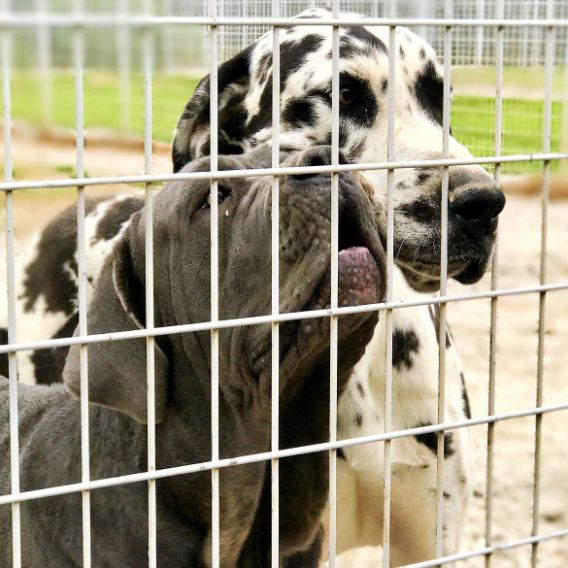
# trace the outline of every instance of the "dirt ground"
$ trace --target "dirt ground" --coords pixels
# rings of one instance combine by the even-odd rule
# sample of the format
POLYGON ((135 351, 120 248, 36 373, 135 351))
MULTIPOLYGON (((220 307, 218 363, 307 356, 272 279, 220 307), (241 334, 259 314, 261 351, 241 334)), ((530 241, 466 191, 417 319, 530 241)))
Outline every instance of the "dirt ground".
MULTIPOLYGON (((535 418, 530 417, 498 423, 495 428, 492 542, 499 544, 531 535, 535 418)), ((530 294, 498 299, 496 385, 496 413, 504 413, 530 408, 535 405, 537 357, 538 295, 530 294)), ((510 195, 501 219, 499 245, 499 288, 523 287, 538 283, 540 262, 540 204, 538 198, 510 195)), ((490 300, 470 300, 448 305, 448 314, 454 336, 463 361, 474 417, 487 415, 490 300)), ((543 418, 539 533, 568 529, 568 411, 546 414, 543 418)), ((568 291, 557 291, 546 295, 546 329, 544 371, 544 404, 568 404, 568 366, 565 361, 568 338, 568 291)), ((73 147, 47 144, 19 135, 14 141, 15 174, 18 179, 68 177, 74 169, 73 147)), ((20 252, 31 233, 74 199, 74 190, 16 192, 16 233, 20 252)), ((486 426, 472 428, 476 457, 475 492, 465 528, 464 550, 474 550, 484 546, 486 477, 486 426)), ((568 200, 560 200, 550 204, 548 216, 547 282, 568 282, 568 200)), ((143 153, 118 149, 109 151, 87 146, 85 162, 88 175, 138 174, 143 171, 143 153)), ((568 565, 568 538, 550 540, 539 545, 540 566, 544 568, 563 568, 568 565)), ((501 568, 522 568, 530 565, 530 545, 494 554, 492 565, 501 568)), ((381 565, 380 551, 365 549, 340 557, 339 567, 369 568, 381 565)), ((0 240, 0 310, 6 310, 4 242, 3 236, 0 240)), ((452 282, 449 293, 489 289, 490 279, 488 275, 471 289, 452 282)), ((154 160, 154 171, 169 171, 169 157, 163 152, 154 160)), ((484 566, 483 558, 476 558, 460 564, 464 568, 484 566)), ((4 200, 0 199, 0 229, 4 235, 4 200)), ((94 194, 118 188, 89 189, 94 194)))

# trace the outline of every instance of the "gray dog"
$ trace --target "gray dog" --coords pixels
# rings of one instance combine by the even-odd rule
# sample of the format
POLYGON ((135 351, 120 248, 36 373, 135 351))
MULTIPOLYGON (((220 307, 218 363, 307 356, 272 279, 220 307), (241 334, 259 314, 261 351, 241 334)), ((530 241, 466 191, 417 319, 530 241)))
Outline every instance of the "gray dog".
MULTIPOLYGON (((208 181, 177 181, 169 184, 155 196, 154 228, 156 326, 208 321, 210 314, 210 193, 208 181)), ((144 338, 89 345, 91 479, 132 474, 146 469, 146 363, 144 338)), ((205 331, 157 337, 155 354, 157 467, 165 468, 211 460, 210 407, 210 333, 205 331)), ((265 178, 241 178, 219 182, 219 291, 221 319, 270 314, 271 181, 265 178)), ((280 186, 280 307, 285 312, 325 307, 329 302, 330 254, 330 174, 285 177, 280 186)), ((19 418, 21 485, 23 491, 80 481, 79 348, 71 347, 64 369, 65 386, 19 386, 19 418)), ((224 458, 270 450, 270 325, 224 329, 220 334, 220 456, 224 458)), ((323 318, 282 323, 280 337, 280 444, 282 448, 326 441, 328 429, 329 320, 323 318)), ((270 469, 265 462, 220 470, 221 562, 224 567, 265 566, 270 560, 270 469)), ((209 471, 157 481, 158 564, 169 567, 198 567, 210 565, 211 492, 209 471)), ((381 301, 384 293, 384 255, 368 197, 353 175, 340 174, 340 205, 339 301, 343 304, 362 304, 381 301)), ((133 215, 104 263, 88 312, 90 334, 144 328, 144 212, 143 208, 133 215)), ((280 549, 285 566, 317 564, 318 531, 327 493, 327 452, 282 460, 281 489, 280 549)), ((143 566, 147 561, 147 484, 137 483, 92 492, 92 565, 110 567, 143 566)), ((81 566, 81 495, 73 494, 22 502, 22 549, 26 568, 81 566)), ((341 390, 372 335, 377 319, 376 312, 342 317, 339 328, 339 382, 341 390)), ((10 493, 8 381, 0 376, 0 494, 10 493)), ((239 156, 220 157, 222 170, 269 166, 270 148, 239 156)), ((11 507, 0 508, 0 567, 11 566, 11 507)), ((309 165, 329 158, 329 148, 318 147, 285 156, 285 165, 309 165)), ((202 160, 186 167, 183 171, 207 171, 208 163, 202 160)))

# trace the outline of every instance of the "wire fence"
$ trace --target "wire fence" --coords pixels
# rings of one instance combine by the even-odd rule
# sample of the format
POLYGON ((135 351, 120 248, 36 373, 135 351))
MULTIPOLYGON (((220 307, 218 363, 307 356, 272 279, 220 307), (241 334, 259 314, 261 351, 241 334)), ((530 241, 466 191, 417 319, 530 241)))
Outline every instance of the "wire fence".
MULTIPOLYGON (((511 25, 503 28, 503 57, 505 69, 503 142, 505 154, 523 153, 538 140, 542 129, 541 119, 545 95, 541 88, 544 71, 545 30, 544 26, 531 26, 529 22, 546 14, 546 0, 507 1, 503 4, 503 18, 510 22, 525 21, 528 25, 511 25), (526 67, 533 68, 540 81, 526 81, 526 67)), ((72 31, 67 26, 38 26, 32 28, 23 26, 13 32, 13 56, 17 71, 13 78, 15 92, 39 89, 42 104, 35 104, 15 96, 14 118, 45 126, 49 125, 73 127, 73 116, 66 112, 65 95, 70 81, 74 62, 72 31)), ((94 83, 106 89, 106 98, 93 117, 87 116, 87 122, 143 136, 142 111, 134 113, 133 109, 142 107, 142 65, 143 33, 136 27, 115 25, 108 31, 99 26, 87 26, 84 31, 85 66, 94 83)), ((495 122, 492 86, 495 82, 496 26, 461 25, 454 28, 451 54, 453 66, 463 66, 454 85, 453 130, 477 156, 488 155, 493 142, 490 133, 495 122), (472 73, 478 77, 477 82, 468 80, 472 73)), ((157 138, 169 142, 176 111, 183 104, 189 90, 205 72, 209 64, 206 26, 185 26, 162 24, 155 29, 153 60, 155 72, 164 76, 160 82, 170 94, 171 108, 157 109, 164 121, 154 127, 157 138), (193 79, 188 85, 187 75, 193 79)), ((219 60, 226 60, 259 38, 270 27, 260 22, 271 15, 271 3, 259 0, 239 2, 224 0, 217 5, 218 17, 237 18, 253 18, 258 24, 220 26, 217 35, 219 60)), ((555 77, 553 93, 552 149, 566 150, 565 134, 568 113, 563 104, 568 83, 564 69, 567 55, 566 29, 559 27, 555 33, 555 77)), ((452 17, 464 21, 496 18, 496 0, 456 1, 452 5, 452 17)), ((198 19, 208 13, 205 3, 163 0, 152 3, 155 15, 198 19)), ((445 14, 442 0, 430 0, 418 3, 404 1, 394 3, 395 17, 441 18, 445 14)), ((124 0, 118 2, 100 1, 88 3, 91 16, 108 14, 117 18, 142 15, 141 5, 124 0)), ((25 0, 12 7, 16 14, 64 14, 70 10, 71 3, 51 0, 25 0)), ((342 10, 355 12, 371 17, 383 17, 388 14, 388 1, 349 0, 342 3, 342 10)), ((412 29, 431 43, 443 61, 443 28, 437 25, 413 25, 412 29)), ((292 17, 306 7, 306 3, 286 1, 278 5, 281 16, 292 17)), ((568 1, 554 3, 553 18, 560 19, 568 18, 568 1)), ((506 166, 505 173, 535 172, 533 164, 506 166)), ((325 2, 317 0, 313 6, 324 6, 325 2)))
MULTIPOLYGON (((548 185, 552 167, 568 158, 560 137, 564 106, 555 97, 556 66, 566 62, 567 2, 523 2, 431 3, 431 10, 411 17, 409 24, 432 41, 444 63, 443 155, 436 159, 398 161, 395 153, 397 77, 392 57, 388 77, 388 126, 386 162, 340 164, 339 97, 339 27, 359 22, 339 15, 339 2, 334 0, 330 21, 290 20, 302 7, 297 3, 207 3, 206 10, 179 2, 165 2, 157 14, 147 1, 135 15, 123 1, 112 16, 102 2, 100 13, 84 13, 81 1, 65 7, 37 3, 14 10, 6 0, 1 10, 4 160, 4 180, 0 185, 5 201, 8 344, 0 347, 9 360, 11 493, 0 496, 0 506, 11 506, 13 567, 26 566, 25 552, 21 547, 21 503, 77 492, 82 496, 82 549, 84 566, 91 566, 91 492, 118 485, 146 482, 148 505, 148 566, 158 566, 156 480, 205 471, 211 472, 211 566, 221 566, 220 470, 260 462, 269 462, 271 485, 271 565, 279 566, 279 471, 281 459, 320 451, 329 453, 329 549, 325 556, 330 566, 336 566, 337 450, 363 444, 384 442, 384 519, 391 519, 391 441, 423 434, 435 435, 437 451, 436 559, 417 563, 413 567, 439 566, 479 556, 489 563, 497 551, 531 544, 531 565, 538 565, 539 542, 568 536, 568 529, 542 533, 539 522, 542 416, 568 411, 568 401, 545 406, 542 395, 547 296, 568 289, 568 282, 549 283, 546 266, 548 185), (437 424, 395 431, 392 422, 392 344, 386 352, 385 432, 347 439, 337 437, 338 317, 375 310, 386 323, 386 337, 392 337, 393 312, 421 305, 440 305, 439 332, 440 337, 437 424), (494 256, 490 291, 455 294, 447 290, 449 168, 476 164, 492 167, 497 183, 506 166, 537 166, 543 173, 541 257, 538 284, 500 289, 498 255, 494 256), (490 400, 494 400, 498 300, 502 297, 538 294, 539 302, 537 392, 535 405, 500 414, 490 403, 487 416, 451 422, 444 413, 446 304, 483 298, 491 300, 490 400), (16 257, 14 197, 21 190, 45 191, 77 187, 78 333, 73 337, 32 341, 16 335, 16 257), (21 490, 17 394, 17 352, 80 345, 81 415, 81 481, 69 485, 21 490), (85 230, 85 188, 118 185, 143 185, 145 198, 145 329, 88 335, 86 258, 90 252, 85 230), (156 327, 154 320, 154 252, 152 216, 155 184, 179 179, 211 181, 211 306, 209 322, 156 327), (88 345, 121 341, 146 337, 147 437, 147 471, 103 479, 90 479, 88 345), (280 103, 279 53, 283 26, 313 24, 332 28, 332 128, 330 165, 286 168, 279 163, 280 103), (219 314, 219 245, 218 204, 219 180, 240 177, 271 176, 271 315, 225 320, 219 314), (163 469, 157 466, 155 399, 155 338, 209 330, 211 342, 211 460, 163 469), (279 313, 279 190, 283 174, 329 173, 331 178, 331 304, 329 308, 289 313, 279 313), (245 171, 218 171, 218 64, 226 56, 248 44, 267 28, 273 32, 272 167, 245 171), (271 325, 271 425, 269 451, 221 459, 219 448, 219 335, 221 330, 264 323, 271 325), (18 102, 13 95, 26 61, 19 46, 37 41, 41 88, 48 109, 58 97, 52 67, 71 67, 77 158, 73 174, 65 179, 13 179, 12 124, 18 102), (338 196, 339 173, 347 171, 386 172, 388 192, 386 236, 387 294, 384 302, 360 306, 338 306, 339 211, 338 196), (330 362, 329 441, 284 449, 279 447, 279 335, 283 321, 330 318, 330 362), (395 171, 411 168, 438 168, 442 171, 440 247, 441 251, 440 295, 398 302, 393 295, 395 171), (202 58, 196 68, 203 66, 205 52, 210 70, 210 170, 173 175, 152 172, 153 144, 156 138, 156 107, 152 98, 164 71, 193 68, 185 61, 202 58), (88 176, 84 166, 85 100, 90 95, 83 79, 86 67, 112 67, 114 57, 122 53, 116 69, 130 80, 113 84, 119 116, 133 103, 131 82, 134 67, 140 72, 144 169, 142 175, 88 176), (488 428, 485 546, 447 556, 442 549, 444 518, 444 433, 485 424, 488 428), (491 530, 492 435, 496 423, 522 417, 535 417, 532 529, 524 538, 496 543, 491 530), (491 65, 495 72, 494 94, 469 101, 466 95, 451 102, 449 81, 453 64, 491 65), (505 65, 542 65, 542 99, 519 101, 504 96, 505 65), (475 152, 476 158, 457 158, 450 156, 450 119, 459 121, 453 133, 475 152), (518 143, 519 115, 526 115, 528 139, 518 143), (113 56, 98 47, 109 34, 117 41, 113 56)), ((354 3, 343 8, 372 12, 370 22, 389 27, 389 53, 397 52, 396 28, 404 24, 405 3, 399 3, 400 14, 387 5, 354 3)), ((383 524, 383 566, 389 566, 391 537, 389 522, 383 524)), ((185 101, 172 103, 179 115, 185 101)))

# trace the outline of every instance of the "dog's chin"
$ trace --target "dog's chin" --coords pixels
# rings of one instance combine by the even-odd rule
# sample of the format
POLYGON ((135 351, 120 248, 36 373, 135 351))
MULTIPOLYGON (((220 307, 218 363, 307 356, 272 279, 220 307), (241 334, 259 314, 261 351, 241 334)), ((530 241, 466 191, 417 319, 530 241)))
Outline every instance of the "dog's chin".
MULTIPOLYGON (((288 378, 296 374, 304 375, 318 360, 329 347, 330 335, 330 317, 319 317, 291 322, 287 322, 281 325, 280 340, 280 376, 288 378)), ((339 251, 338 258, 338 306, 357 306, 381 302, 384 291, 384 278, 372 253, 366 247, 353 247, 339 251)), ((354 335, 356 344, 364 346, 370 340, 374 325, 369 325, 369 332, 358 333, 365 324, 371 321, 376 322, 377 316, 376 312, 363 312, 342 316, 338 331, 338 342, 349 341, 354 335)), ((327 309, 331 306, 331 268, 328 268, 321 277, 313 295, 306 305, 297 309, 304 311, 327 309)), ((269 379, 271 352, 270 348, 265 354, 254 371, 263 379, 265 374, 269 379)))
MULTIPOLYGON (((405 277, 408 284, 416 291, 422 293, 430 293, 438 291, 440 287, 440 266, 436 263, 429 264, 425 263, 411 264, 401 263, 398 264, 405 277)), ((463 258, 455 261, 448 259, 448 277, 466 285, 473 284, 479 281, 484 275, 491 257, 489 255, 482 257, 478 256, 463 262, 463 258)))

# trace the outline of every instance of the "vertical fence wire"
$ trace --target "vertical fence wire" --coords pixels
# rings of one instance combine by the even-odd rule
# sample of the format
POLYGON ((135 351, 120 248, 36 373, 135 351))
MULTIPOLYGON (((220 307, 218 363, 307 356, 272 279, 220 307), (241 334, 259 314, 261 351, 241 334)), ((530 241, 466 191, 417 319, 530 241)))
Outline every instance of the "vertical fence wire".
MULTIPOLYGON (((84 28, 75 28, 73 37, 76 113, 76 176, 84 178, 84 28)), ((144 90, 144 144, 145 174, 152 171, 152 89, 154 42, 153 28, 149 26, 142 31, 144 90)), ((6 28, 1 31, 4 135, 4 179, 11 182, 13 173, 11 141, 11 30, 6 28)), ((85 191, 83 186, 77 186, 77 224, 79 316, 79 333, 87 335, 87 258, 85 226, 85 191)), ((15 244, 13 191, 6 192, 7 285, 8 291, 8 342, 16 342, 15 244)), ((210 96, 211 172, 218 172, 218 66, 217 25, 210 26, 210 96)), ((12 495, 19 494, 17 379, 16 353, 12 351, 9 356, 10 405, 10 447, 12 495)), ((88 482, 90 478, 88 391, 88 348, 84 344, 80 349, 81 402, 81 481, 88 482)), ((151 184, 145 185, 146 215, 146 327, 154 329, 153 203, 151 184)), ((219 460, 219 329, 212 329, 211 335, 211 460, 219 460)), ((551 147, 552 98, 554 62, 555 27, 550 25, 545 32, 545 90, 543 152, 548 153, 551 147)), ((280 108, 280 29, 273 26, 272 168, 279 166, 280 108)), ((218 181, 211 180, 211 322, 219 321, 218 272, 218 181)), ((331 173, 331 308, 338 306, 339 174, 331 173)), ((339 24, 332 25, 332 165, 339 164, 339 24)), ((156 471, 155 431, 154 336, 147 339, 148 471, 156 471)), ((272 322, 271 444, 273 452, 279 450, 279 323, 272 322)), ((279 315, 279 180, 272 176, 272 315, 279 315)), ((329 436, 331 443, 337 440, 337 365, 338 315, 330 317, 330 397, 329 436)), ((447 281, 449 167, 444 165, 442 175, 440 246, 440 294, 446 296, 447 281)), ((443 157, 449 157, 450 97, 452 45, 452 26, 444 26, 443 157)), ((385 440, 384 448, 383 564, 390 567, 391 461, 391 440, 385 440)), ((498 27, 496 47, 495 157, 501 154, 503 96, 503 27, 498 27)), ((443 533, 444 433, 442 429, 437 437, 436 556, 443 556, 443 533)), ((393 196, 395 170, 387 168, 387 303, 393 299, 393 196)), ((220 503, 219 470, 214 467, 211 471, 212 566, 220 566, 220 503)), ((335 566, 336 544, 336 449, 329 449, 329 566, 335 566)), ((392 307, 384 311, 386 331, 385 432, 392 430, 392 307)), ((489 423, 487 444, 485 545, 491 547, 494 447, 494 423, 489 423)), ((532 536, 537 538, 539 526, 542 414, 535 415, 535 441, 532 536)), ((396 56, 389 59, 387 162, 395 161, 396 75, 396 56)), ((438 424, 445 421, 445 364, 446 304, 441 302, 439 324, 438 424)), ((272 567, 279 566, 279 461, 272 457, 272 567)), ((542 406, 543 391, 546 294, 543 290, 539 298, 539 314, 536 407, 542 406)), ((550 164, 546 160, 543 165, 540 285, 546 284, 547 223, 550 164)), ((495 379, 497 300, 495 296, 491 301, 488 415, 495 413, 495 379)), ((156 510, 156 481, 148 481, 148 551, 150 567, 157 567, 156 510)), ((91 566, 90 492, 82 490, 84 566, 91 566)), ((20 504, 12 503, 12 542, 14 567, 21 567, 20 522, 20 504)), ((497 248, 492 263, 491 289, 498 289, 497 248)), ((396 26, 389 27, 389 52, 396 55, 396 26)), ((532 543, 531 562, 534 568, 538 563, 538 539, 532 543)), ((215 18, 217 9, 215 0, 208 0, 209 15, 215 18)), ((278 17, 280 9, 279 1, 273 0, 272 17, 278 17)), ((547 19, 553 19, 553 1, 547 0, 547 19)), ((339 0, 333 0, 333 18, 339 17, 339 0)), ((500 165, 495 165, 495 182, 500 183, 500 165)), ((502 18, 503 0, 498 0, 498 17, 502 18)), ((4 0, 2 13, 9 13, 9 0, 4 0)), ((490 565, 492 556, 489 552, 485 557, 486 566, 490 565)), ((77 0, 75 6, 82 9, 82 0, 77 0)), ((150 12, 150 0, 145 0, 146 9, 150 12)))
MULTIPOLYGON (((280 220, 279 197, 279 176, 273 176, 271 182, 271 205, 272 209, 271 228, 271 311, 274 316, 279 314, 279 232, 280 220)), ((272 167, 277 168, 280 162, 280 28, 274 26, 272 30, 273 36, 272 113, 272 167)), ((279 395, 280 391, 279 370, 280 353, 279 326, 278 322, 272 322, 271 327, 271 448, 276 452, 279 448, 279 395)), ((276 457, 271 462, 271 564, 273 568, 278 568, 280 564, 279 543, 279 461, 276 457)), ((272 14, 275 18, 279 15, 280 5, 278 0, 273 0, 272 7, 272 14)))
MULTIPOLYGON (((444 75, 443 98, 443 142, 442 154, 446 159, 449 155, 451 104, 451 72, 452 50, 452 26, 444 26, 444 75)), ((445 433, 442 429, 437 435, 437 471, 436 504, 436 540, 435 545, 436 557, 443 556, 444 544, 443 540, 444 532, 444 464, 445 454, 444 447, 445 433)), ((448 223, 449 167, 443 167, 442 172, 441 204, 440 251, 440 295, 445 296, 447 292, 448 223)), ((446 342, 447 326, 446 317, 447 303, 441 303, 439 311, 438 345, 439 347, 437 421, 439 425, 445 422, 446 373, 446 342)), ((452 17, 452 7, 451 0, 446 0, 444 9, 446 17, 452 17)))
MULTIPOLYGON (((339 237, 339 174, 335 172, 330 175, 331 193, 330 199, 331 215, 330 252, 330 303, 332 310, 338 306, 338 259, 339 237)), ((332 28, 332 53, 331 68, 332 72, 331 147, 331 165, 339 164, 339 130, 340 112, 339 105, 340 77, 339 72, 340 28, 335 24, 332 28)), ((330 370, 329 413, 329 441, 337 441, 338 372, 338 330, 339 322, 337 316, 330 316, 330 370)), ((337 449, 331 449, 328 454, 329 470, 328 521, 329 525, 328 546, 329 567, 334 568, 336 563, 337 511, 337 449)), ((332 9, 332 16, 337 19, 339 15, 339 0, 333 0, 332 9)))
MULTIPOLYGON (((503 27, 497 27, 496 32, 496 76, 494 156, 500 156, 502 149, 503 107, 504 36, 503 27)), ((494 444, 495 424, 489 422, 487 432, 486 463, 485 527, 485 546, 490 548, 492 539, 493 494, 494 444)), ((496 366, 496 339, 498 307, 498 299, 495 297, 490 299, 490 328, 489 361, 488 402, 488 415, 492 416, 495 412, 496 366)), ((494 246, 491 273, 491 289, 495 291, 498 287, 498 234, 494 246)), ((500 184, 501 164, 495 164, 494 177, 496 184, 500 184)), ((498 0, 497 7, 497 17, 503 17, 504 7, 504 0, 498 0)), ((485 566, 489 568, 492 560, 492 554, 488 553, 485 557, 485 566)))
MULTIPOLYGON (((551 26, 546 28, 545 35, 545 96, 543 126, 543 149, 548 152, 551 148, 552 102, 555 44, 555 28, 551 26)), ((533 489, 532 536, 538 535, 539 527, 541 471, 542 417, 538 413, 535 417, 535 447, 533 477, 533 489)), ((543 175, 541 221, 541 235, 539 284, 545 284, 547 279, 547 247, 548 209, 550 174, 550 162, 546 160, 543 164, 543 175)), ((539 296, 538 328, 537 369, 536 406, 541 405, 543 399, 544 355, 546 328, 546 302, 547 296, 545 292, 541 292, 539 296)), ((531 547, 531 567, 538 568, 538 542, 534 541, 531 547)), ((554 5, 553 0, 547 0, 546 9, 546 15, 548 19, 552 19, 554 15, 554 5)))
MULTIPOLYGON (((126 131, 130 128, 131 106, 131 80, 130 76, 131 70, 131 33, 128 27, 125 25, 117 28, 116 34, 117 50, 116 48, 117 60, 118 83, 119 93, 119 122, 122 129, 126 131)), ((117 14, 121 17, 127 18, 130 10, 129 0, 117 0, 117 14)))
MULTIPOLYGON (((395 161, 395 127, 397 98, 396 93, 396 66, 398 53, 395 26, 389 26, 389 58, 387 99, 388 103, 387 130, 387 162, 395 161)), ((390 167, 387 171, 387 212, 386 273, 387 282, 386 291, 386 302, 392 302, 394 295, 394 200, 395 170, 390 167)), ((383 490, 384 494, 383 509, 383 568, 390 568, 391 490, 391 440, 385 440, 383 451, 384 455, 383 490)), ((386 341, 385 351, 384 424, 385 433, 392 432, 392 350, 393 312, 391 308, 382 312, 385 319, 385 335, 386 341)), ((394 5, 390 5, 390 14, 394 16, 394 5)))
MULTIPOLYGON (((218 29, 217 25, 210 25, 210 171, 215 173, 218 169, 218 29)), ((211 205, 210 211, 211 215, 210 233, 211 243, 211 256, 210 260, 211 268, 210 282, 211 308, 211 321, 217 323, 219 316, 218 277, 218 182, 212 179, 210 183, 211 205)), ((219 460, 219 329, 212 329, 210 334, 211 342, 211 428, 212 460, 219 460)), ((219 470, 215 468, 211 470, 212 507, 211 548, 212 568, 220 568, 220 493, 219 470)), ((208 10, 210 18, 215 18, 217 14, 217 0, 208 0, 208 10)))
MULTIPOLYGON (((73 34, 75 106, 76 166, 76 176, 80 178, 85 176, 84 159, 84 58, 85 46, 84 29, 80 27, 75 27, 73 34)), ((77 207, 76 211, 77 227, 77 266, 78 274, 79 334, 87 335, 87 261, 85 219, 86 212, 85 201, 85 190, 84 186, 77 186, 77 207)), ((80 345, 79 350, 80 376, 80 412, 81 434, 81 482, 88 482, 90 478, 89 414, 88 350, 87 345, 80 345)), ((90 491, 82 491, 82 538, 83 566, 87 568, 91 567, 91 512, 90 491)), ((74 0, 74 11, 76 15, 81 15, 84 9, 83 0, 74 0)))
MULTIPOLYGON (((144 170, 146 174, 150 174, 152 170, 152 140, 153 136, 152 125, 153 116, 152 111, 152 97, 154 34, 153 28, 147 27, 142 30, 142 53, 144 105, 144 170)), ((153 239, 153 192, 151 183, 146 183, 145 188, 145 289, 146 293, 145 306, 146 327, 149 331, 155 327, 154 293, 154 262, 153 239)), ((147 470, 153 473, 156 469, 155 404, 155 338, 151 336, 146 336, 146 377, 147 399, 147 470)), ((157 525, 156 480, 148 480, 148 567, 157 568, 157 525)), ((144 0, 143 10, 148 14, 152 14, 152 0, 144 0)))
MULTIPOLYGON (((48 26, 43 25, 38 28, 36 37, 39 69, 41 98, 42 104, 42 122, 48 126, 52 124, 53 120, 53 86, 51 74, 51 50, 52 44, 51 35, 51 31, 48 26)), ((46 0, 35 0, 35 9, 37 14, 41 16, 47 15, 47 9, 46 0)))
MULTIPOLYGON (((2 80, 3 102, 4 181, 12 181, 13 177, 12 146, 11 76, 12 56, 12 33, 10 29, 3 29, 1 33, 2 45, 2 80)), ((7 268, 6 272, 7 286, 8 321, 8 343, 16 343, 16 292, 15 259, 14 210, 14 196, 12 191, 7 191, 5 197, 6 241, 7 268)), ((10 469, 11 493, 16 496, 20 491, 18 408, 17 365, 16 352, 10 352, 8 356, 10 431, 10 469)), ((16 502, 11 505, 12 523, 12 550, 13 568, 21 568, 22 564, 21 545, 21 527, 20 504, 16 502)), ((3 0, 0 12, 7 17, 11 14, 11 0, 3 0)))

